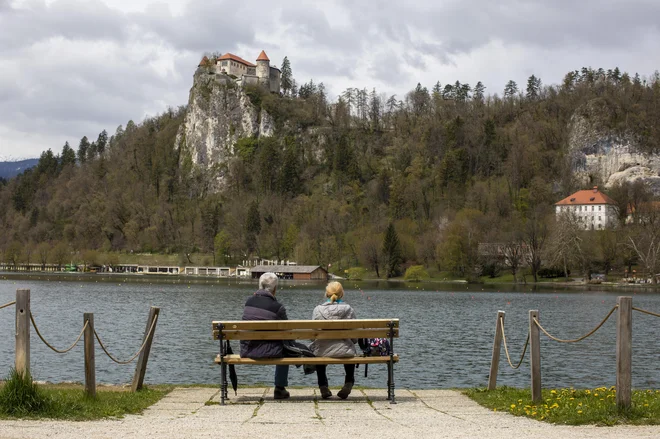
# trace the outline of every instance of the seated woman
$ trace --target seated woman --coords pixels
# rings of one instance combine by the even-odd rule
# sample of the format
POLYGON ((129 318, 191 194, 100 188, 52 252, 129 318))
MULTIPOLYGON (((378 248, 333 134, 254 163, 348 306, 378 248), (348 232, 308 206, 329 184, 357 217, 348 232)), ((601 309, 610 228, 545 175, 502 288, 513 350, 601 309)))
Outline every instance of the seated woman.
MULTIPOLYGON (((316 307, 313 312, 313 320, 326 320, 355 319, 355 314, 351 306, 343 302, 344 292, 342 285, 338 282, 330 282, 326 288, 326 302, 316 307)), ((349 357, 353 357, 357 355, 355 344, 358 340, 344 339, 339 340, 314 340, 310 347, 316 356, 322 356, 340 358, 349 357)), ((344 385, 337 395, 342 399, 346 399, 350 394, 355 381, 355 364, 344 364, 345 373, 346 373, 344 385)), ((328 387, 328 379, 326 373, 327 365, 316 365, 318 379, 318 383, 322 398, 326 399, 332 396, 332 394, 328 387)))

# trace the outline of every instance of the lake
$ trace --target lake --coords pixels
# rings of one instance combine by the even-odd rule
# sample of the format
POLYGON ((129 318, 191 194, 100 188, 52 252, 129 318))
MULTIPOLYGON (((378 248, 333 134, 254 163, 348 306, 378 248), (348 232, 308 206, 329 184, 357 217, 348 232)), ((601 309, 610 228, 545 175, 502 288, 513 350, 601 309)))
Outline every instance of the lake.
MULTIPOLYGON (((509 291, 481 286, 420 284, 358 283, 345 281, 346 301, 354 307, 358 318, 401 318, 400 338, 395 340, 395 351, 401 355, 401 363, 394 369, 397 388, 447 388, 485 386, 487 382, 497 311, 506 310, 506 334, 513 361, 518 361, 527 332, 529 309, 539 309, 541 324, 554 335, 563 338, 575 338, 592 329, 616 303, 617 295, 633 295, 633 306, 659 312, 660 295, 633 289, 618 291, 597 289, 564 291, 548 289, 537 291, 509 291)), ((240 319, 245 299, 256 290, 256 282, 216 280, 111 276, 104 281, 91 275, 75 278, 52 275, 50 282, 30 279, 0 280, 0 305, 13 300, 17 288, 30 288, 33 315, 44 337, 58 348, 64 348, 74 340, 82 327, 84 312, 93 312, 97 331, 112 354, 125 360, 139 348, 150 306, 160 306, 161 310, 146 377, 146 383, 220 383, 220 368, 213 363, 219 344, 211 339, 211 320, 240 319)), ((580 388, 615 385, 615 314, 595 335, 578 344, 558 344, 541 335, 541 350, 543 386, 580 388)), ((637 388, 658 388, 660 384, 659 341, 660 319, 634 312, 633 317, 633 386, 637 388)), ((31 360, 33 376, 38 380, 56 382, 84 380, 82 342, 68 354, 56 354, 46 347, 31 330, 31 360)), ((283 282, 276 296, 286 307, 290 319, 309 319, 315 306, 323 301, 324 284, 283 282)), ((14 362, 14 307, 0 310, 0 375, 6 374, 14 362)), ((131 381, 135 365, 115 365, 96 347, 96 375, 98 383, 126 383, 131 381)), ((529 386, 528 356, 519 370, 510 370, 503 353, 497 385, 529 386)), ((238 366, 239 384, 272 383, 273 367, 238 366)), ((363 365, 357 371, 357 384, 374 387, 386 387, 386 366, 372 365, 365 379, 363 365)), ((290 385, 316 385, 315 375, 305 377, 301 369, 291 367, 290 385)), ((329 366, 330 385, 343 383, 343 369, 339 366, 329 366)))

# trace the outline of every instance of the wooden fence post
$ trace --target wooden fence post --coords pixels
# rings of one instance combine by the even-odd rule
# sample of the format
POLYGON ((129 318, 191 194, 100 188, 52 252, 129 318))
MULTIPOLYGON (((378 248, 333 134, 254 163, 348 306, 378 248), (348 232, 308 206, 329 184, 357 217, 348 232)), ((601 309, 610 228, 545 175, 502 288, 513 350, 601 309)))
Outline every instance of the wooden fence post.
POLYGON ((15 339, 16 343, 15 350, 15 368, 18 373, 23 374, 30 372, 30 289, 19 289, 16 293, 16 302, 15 306, 16 318, 16 328, 15 339))
POLYGON ((83 324, 87 323, 84 332, 84 355, 85 377, 85 392, 86 396, 94 398, 96 394, 95 367, 95 354, 94 331, 94 317, 93 313, 84 313, 84 320, 83 324))
POLYGON ((616 379, 616 402, 618 407, 623 408, 628 408, 631 406, 632 362, 632 297, 621 296, 617 298, 618 308, 617 324, 616 359, 617 364, 616 379))
POLYGON ((159 307, 151 307, 143 339, 144 347, 138 358, 135 372, 132 384, 132 391, 134 392, 142 388, 147 366, 148 359, 153 339, 156 329, 156 324, 153 319, 157 319, 160 309, 159 307), (153 323, 153 330, 150 331, 153 323))
POLYGON ((502 340, 502 329, 503 321, 505 317, 505 311, 498 311, 496 324, 496 328, 493 347, 492 352, 491 364, 489 377, 488 384, 488 390, 495 390, 496 388, 497 376, 498 372, 500 355, 502 340))
POLYGON ((540 402, 542 398, 540 351, 540 332, 538 326, 535 324, 534 319, 539 320, 539 310, 529 310, 529 324, 530 346, 530 359, 531 381, 531 396, 533 402, 540 402))

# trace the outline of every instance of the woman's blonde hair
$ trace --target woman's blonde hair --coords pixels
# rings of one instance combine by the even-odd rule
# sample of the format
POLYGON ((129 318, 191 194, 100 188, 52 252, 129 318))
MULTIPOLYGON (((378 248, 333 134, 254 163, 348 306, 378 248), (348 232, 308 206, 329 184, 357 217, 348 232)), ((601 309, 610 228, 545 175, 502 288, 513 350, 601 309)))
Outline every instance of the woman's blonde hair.
POLYGON ((342 298, 344 294, 343 286, 338 282, 334 281, 329 283, 326 287, 326 297, 333 303, 342 298))

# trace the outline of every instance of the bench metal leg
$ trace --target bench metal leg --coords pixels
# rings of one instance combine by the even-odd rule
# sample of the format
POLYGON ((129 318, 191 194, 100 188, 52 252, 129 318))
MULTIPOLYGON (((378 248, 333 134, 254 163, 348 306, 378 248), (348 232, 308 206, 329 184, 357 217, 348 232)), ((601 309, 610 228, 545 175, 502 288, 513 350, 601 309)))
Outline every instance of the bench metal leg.
POLYGON ((227 397, 227 367, 226 363, 222 362, 221 365, 221 392, 220 390, 221 396, 221 405, 225 405, 225 400, 227 397))
POLYGON ((396 404, 395 395, 395 385, 394 381, 393 364, 391 363, 389 364, 388 365, 388 399, 390 402, 390 404, 396 404))
POLYGON ((391 401, 392 398, 391 393, 391 372, 390 374, 391 367, 389 363, 387 365, 387 400, 390 401, 391 401))

